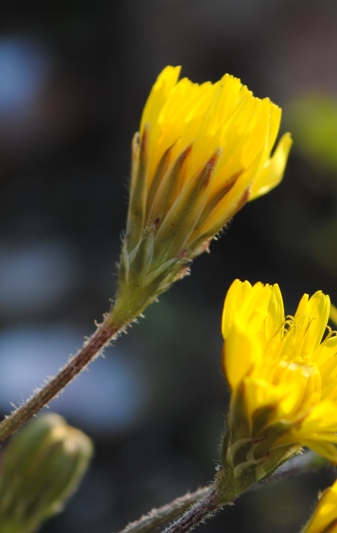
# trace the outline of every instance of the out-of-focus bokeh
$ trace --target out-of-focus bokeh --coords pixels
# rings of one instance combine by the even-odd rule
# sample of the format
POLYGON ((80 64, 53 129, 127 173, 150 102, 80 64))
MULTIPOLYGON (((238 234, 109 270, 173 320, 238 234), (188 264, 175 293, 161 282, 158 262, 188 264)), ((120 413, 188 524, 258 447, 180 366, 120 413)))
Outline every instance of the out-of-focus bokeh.
MULTIPOLYGON (((209 482, 213 476, 228 398, 220 367, 221 340, 219 323, 225 292, 234 278, 281 284, 288 314, 293 312, 302 293, 323 289, 337 303, 337 3, 333 0, 119 0, 90 2, 72 0, 55 2, 3 2, 0 12, 0 411, 5 415, 59 368, 81 346, 83 338, 94 331, 94 320, 100 320, 114 294, 116 267, 126 214, 131 139, 138 126, 146 96, 161 69, 168 64, 183 66, 183 74, 195 81, 218 80, 226 71, 238 77, 259 97, 268 96, 283 108, 282 131, 293 131, 294 145, 283 183, 268 195, 244 207, 210 251, 196 260, 190 276, 177 284, 144 314, 142 319, 53 402, 51 408, 88 433, 95 442, 96 454, 90 471, 65 512, 45 525, 42 532, 112 533, 151 509, 209 482)), ((318 490, 332 482, 331 472, 293 478, 245 496, 202 529, 208 532, 285 532, 298 530, 310 515, 318 490)))

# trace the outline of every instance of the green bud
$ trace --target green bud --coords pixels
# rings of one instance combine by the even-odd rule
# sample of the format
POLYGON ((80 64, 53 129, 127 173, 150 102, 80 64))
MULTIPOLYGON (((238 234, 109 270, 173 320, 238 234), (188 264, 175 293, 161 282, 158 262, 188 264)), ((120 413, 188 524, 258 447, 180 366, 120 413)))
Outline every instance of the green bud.
POLYGON ((32 533, 47 518, 61 510, 65 501, 75 490, 84 475, 93 452, 92 442, 83 432, 68 425, 64 419, 58 415, 51 413, 41 416, 30 422, 12 438, 3 456, 0 471, 0 533, 32 533))

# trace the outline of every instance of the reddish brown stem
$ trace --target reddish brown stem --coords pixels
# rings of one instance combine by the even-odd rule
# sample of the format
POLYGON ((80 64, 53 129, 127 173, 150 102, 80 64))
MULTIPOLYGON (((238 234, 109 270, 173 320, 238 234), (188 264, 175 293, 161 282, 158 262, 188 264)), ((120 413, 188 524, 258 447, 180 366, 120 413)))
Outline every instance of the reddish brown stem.
POLYGON ((217 488, 214 486, 210 486, 205 494, 193 505, 178 519, 165 529, 163 533, 188 533, 208 518, 214 515, 223 505, 219 503, 217 488))
POLYGON ((144 515, 138 520, 127 525, 120 533, 147 533, 152 530, 155 529, 173 519, 188 508, 200 498, 209 490, 208 487, 204 487, 192 493, 188 493, 183 496, 176 499, 168 504, 166 504, 159 508, 153 509, 145 515, 144 515))
POLYGON ((0 424, 0 443, 7 439, 11 435, 19 429, 23 424, 37 413, 42 408, 58 395, 61 390, 69 383, 92 361, 97 357, 105 346, 122 330, 123 326, 112 324, 106 321, 101 324, 79 352, 60 370, 58 374, 39 390, 32 395, 27 401, 3 420, 0 424))

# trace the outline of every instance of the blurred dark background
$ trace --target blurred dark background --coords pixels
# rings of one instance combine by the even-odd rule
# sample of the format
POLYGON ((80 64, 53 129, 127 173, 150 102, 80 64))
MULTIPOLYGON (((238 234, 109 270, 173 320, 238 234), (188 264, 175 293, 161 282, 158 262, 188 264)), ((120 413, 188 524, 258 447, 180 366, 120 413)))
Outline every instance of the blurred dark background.
MULTIPOLYGON (((100 320, 114 294, 116 269, 127 206, 131 138, 138 126, 144 102, 157 75, 168 64, 183 66, 183 74, 195 81, 218 80, 226 71, 240 78, 259 97, 268 96, 284 109, 282 131, 293 131, 294 145, 283 183, 267 196, 249 204, 235 218, 220 240, 211 244, 211 254, 198 257, 189 276, 160 298, 136 325, 72 384, 50 407, 94 438, 96 454, 89 473, 63 514, 45 524, 42 532, 112 533, 151 509, 209 482, 213 476, 228 398, 220 368, 221 338, 219 325, 225 293, 234 278, 281 284, 288 314, 293 312, 302 293, 323 289, 337 302, 337 7, 335 0, 165 0, 63 1, 53 2, 1 2, 0 15, 0 409, 4 415, 58 369, 94 330, 94 320, 100 320)), ((318 491, 331 483, 334 474, 327 472, 288 480, 245 496, 202 528, 206 532, 285 532, 298 530, 311 513, 318 491)))

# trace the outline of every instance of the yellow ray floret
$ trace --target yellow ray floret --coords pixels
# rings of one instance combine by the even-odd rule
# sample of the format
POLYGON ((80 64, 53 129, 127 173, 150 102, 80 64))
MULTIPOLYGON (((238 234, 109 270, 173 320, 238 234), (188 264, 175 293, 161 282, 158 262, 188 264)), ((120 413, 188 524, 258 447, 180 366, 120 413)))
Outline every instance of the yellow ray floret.
POLYGON ((258 283, 253 286, 248 282, 236 280, 230 288, 225 301, 222 322, 222 331, 224 339, 223 367, 231 392, 231 408, 239 402, 245 414, 247 438, 262 439, 277 427, 272 448, 296 445, 309 447, 337 463, 337 333, 327 330, 330 308, 330 298, 319 291, 310 297, 306 294, 301 298, 294 317, 284 316, 282 296, 278 285, 265 285, 258 283))

